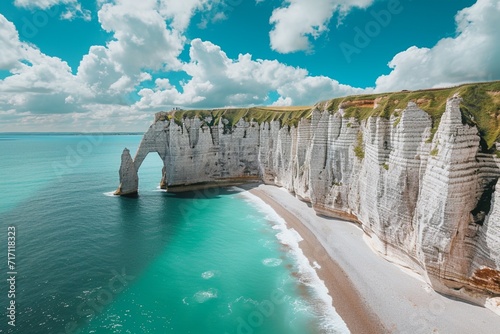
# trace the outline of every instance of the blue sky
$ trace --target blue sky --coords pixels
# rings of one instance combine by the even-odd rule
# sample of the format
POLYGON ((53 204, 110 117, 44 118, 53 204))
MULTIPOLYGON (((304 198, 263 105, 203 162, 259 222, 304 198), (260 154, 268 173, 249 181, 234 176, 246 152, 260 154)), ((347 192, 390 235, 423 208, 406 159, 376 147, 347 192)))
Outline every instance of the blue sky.
POLYGON ((500 17, 500 1, 496 0, 222 0, 6 0, 0 7, 0 131, 144 131, 151 121, 154 112, 178 106, 184 108, 206 108, 263 105, 310 105, 322 100, 344 95, 449 86, 466 82, 500 80, 500 32, 497 27, 500 17))

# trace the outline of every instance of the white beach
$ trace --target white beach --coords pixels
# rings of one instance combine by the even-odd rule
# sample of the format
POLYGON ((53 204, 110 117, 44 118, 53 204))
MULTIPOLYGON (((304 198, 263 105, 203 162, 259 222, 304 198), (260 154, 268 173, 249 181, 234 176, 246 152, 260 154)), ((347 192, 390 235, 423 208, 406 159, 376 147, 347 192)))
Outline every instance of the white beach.
POLYGON ((408 273, 375 253, 363 239, 364 232, 354 223, 317 216, 313 209, 283 189, 273 186, 261 185, 249 191, 271 206, 287 223, 288 227, 297 230, 304 240, 299 244, 312 264, 319 264, 318 274, 328 288, 333 300, 333 305, 346 323, 352 333, 497 333, 500 328, 500 316, 485 308, 449 298, 435 292, 415 273, 408 273))

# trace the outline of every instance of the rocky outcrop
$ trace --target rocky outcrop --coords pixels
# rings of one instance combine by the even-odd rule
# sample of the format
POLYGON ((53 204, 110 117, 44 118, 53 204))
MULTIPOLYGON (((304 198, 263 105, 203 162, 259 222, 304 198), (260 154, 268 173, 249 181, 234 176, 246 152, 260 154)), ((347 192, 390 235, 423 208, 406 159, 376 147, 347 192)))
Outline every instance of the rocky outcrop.
POLYGON ((360 223, 374 248, 390 260, 420 272, 437 291, 487 306, 498 311, 500 300, 500 196, 495 184, 500 176, 500 159, 485 149, 476 127, 467 124, 460 109, 461 98, 456 96, 448 100, 445 111, 436 130, 430 116, 413 102, 389 117, 373 116, 363 120, 349 115, 346 103, 332 112, 323 103, 314 107, 309 116, 299 120, 296 126, 284 126, 282 121, 259 121, 243 118, 229 127, 226 118, 216 119, 214 115, 184 118, 181 124, 166 113, 157 114, 155 122, 146 134, 132 163, 126 150, 122 156, 120 195, 137 191, 137 171, 148 152, 157 152, 164 162, 162 186, 170 191, 179 191, 202 187, 235 184, 259 180, 284 187, 304 201, 308 201, 319 214, 351 220, 360 223))
MULTIPOLYGON (((185 120, 181 127, 173 120, 156 121, 145 134, 134 159, 135 176, 146 156, 152 152, 157 152, 164 163, 162 174, 161 187, 172 192, 184 191, 196 188, 231 185, 260 181, 258 154, 259 131, 255 131, 256 123, 251 123, 241 120, 229 132, 222 122, 214 125, 209 125, 210 120, 203 121, 198 118, 185 120)), ((129 176, 122 177, 122 172, 120 172, 120 182, 127 185, 129 176)), ((122 169, 129 170, 122 164, 122 169)), ((137 183, 135 189, 137 193, 137 183)))
POLYGON ((137 195, 138 189, 138 176, 137 169, 128 149, 126 147, 122 153, 121 160, 121 166, 119 172, 120 180, 120 184, 118 189, 116 190, 115 195, 126 196, 132 196, 137 195))

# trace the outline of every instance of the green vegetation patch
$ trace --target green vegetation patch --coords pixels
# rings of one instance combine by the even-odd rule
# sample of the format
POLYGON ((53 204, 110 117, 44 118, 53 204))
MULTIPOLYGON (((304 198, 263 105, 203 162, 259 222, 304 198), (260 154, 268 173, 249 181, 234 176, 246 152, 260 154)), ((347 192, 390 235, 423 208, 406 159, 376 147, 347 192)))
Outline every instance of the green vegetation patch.
MULTIPOLYGON (((387 118, 396 117, 395 127, 399 122, 401 115, 401 110, 405 109, 410 101, 415 102, 419 107, 430 115, 432 122, 431 136, 428 141, 432 141, 446 107, 447 99, 458 93, 463 99, 461 106, 463 118, 463 123, 478 127, 481 138, 481 142, 484 150, 491 151, 494 145, 500 138, 500 82, 470 84, 450 88, 413 91, 405 91, 379 94, 361 95, 338 98, 318 103, 316 108, 334 113, 340 108, 344 109, 344 118, 354 118, 361 122, 373 116, 387 118)), ((170 120, 174 119, 175 123, 181 126, 186 118, 198 117, 207 125, 212 126, 222 121, 226 129, 231 130, 242 118, 246 121, 254 121, 260 124, 267 122, 278 121, 282 127, 296 127, 302 118, 310 119, 314 108, 308 107, 255 107, 253 108, 246 108, 203 110, 178 110, 170 112, 166 118, 170 120), (206 117, 211 117, 212 121, 207 122, 206 117)))
POLYGON ((365 154, 363 142, 363 135, 362 131, 359 131, 357 135, 357 138, 356 145, 354 148, 355 156, 361 160, 363 160, 365 156, 365 154))
POLYGON ((494 83, 471 85, 464 86, 459 93, 463 99, 461 106, 463 121, 471 125, 477 125, 481 137, 484 141, 483 145, 489 150, 493 148, 494 144, 498 141, 500 134, 500 97, 500 82, 492 82, 494 83))
POLYGON ((222 121, 225 127, 230 128, 234 128, 238 122, 242 119, 248 122, 254 121, 260 124, 267 122, 279 121, 281 126, 296 127, 301 119, 309 119, 312 114, 312 107, 294 108, 278 108, 274 109, 270 107, 262 108, 256 107, 254 108, 215 109, 213 110, 176 110, 169 113, 167 117, 160 117, 160 121, 173 119, 177 125, 182 126, 184 119, 198 117, 206 125, 213 126, 222 121))
POLYGON ((431 137, 428 141, 432 141, 434 135, 438 128, 442 116, 445 111, 447 99, 453 97, 457 92, 462 98, 461 110, 463 115, 463 122, 478 127, 484 148, 491 149, 500 137, 500 81, 486 83, 468 84, 450 88, 413 91, 406 91, 378 94, 343 97, 324 102, 330 112, 335 112, 340 108, 344 108, 344 117, 354 117, 360 122, 373 116, 388 118, 392 116, 399 118, 398 110, 405 109, 410 101, 415 102, 419 107, 430 115, 432 122, 431 137))

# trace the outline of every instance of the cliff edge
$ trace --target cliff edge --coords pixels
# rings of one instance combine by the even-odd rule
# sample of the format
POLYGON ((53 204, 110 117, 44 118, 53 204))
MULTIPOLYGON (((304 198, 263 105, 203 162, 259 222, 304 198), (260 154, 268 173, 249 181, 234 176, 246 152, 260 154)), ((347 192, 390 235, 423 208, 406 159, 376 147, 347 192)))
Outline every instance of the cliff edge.
POLYGON ((374 249, 390 260, 419 272, 437 291, 486 306, 500 315, 500 192, 496 191, 500 170, 500 155, 496 148, 500 132, 500 82, 468 85, 446 89, 359 96, 336 99, 319 103, 313 107, 290 110, 266 108, 174 111, 156 114, 155 121, 146 133, 133 161, 127 149, 123 152, 118 194, 135 194, 138 189, 137 171, 148 153, 157 152, 164 163, 161 186, 170 191, 183 191, 195 188, 261 181, 283 187, 305 201, 310 202, 318 214, 346 219, 359 223, 367 235, 374 249))

